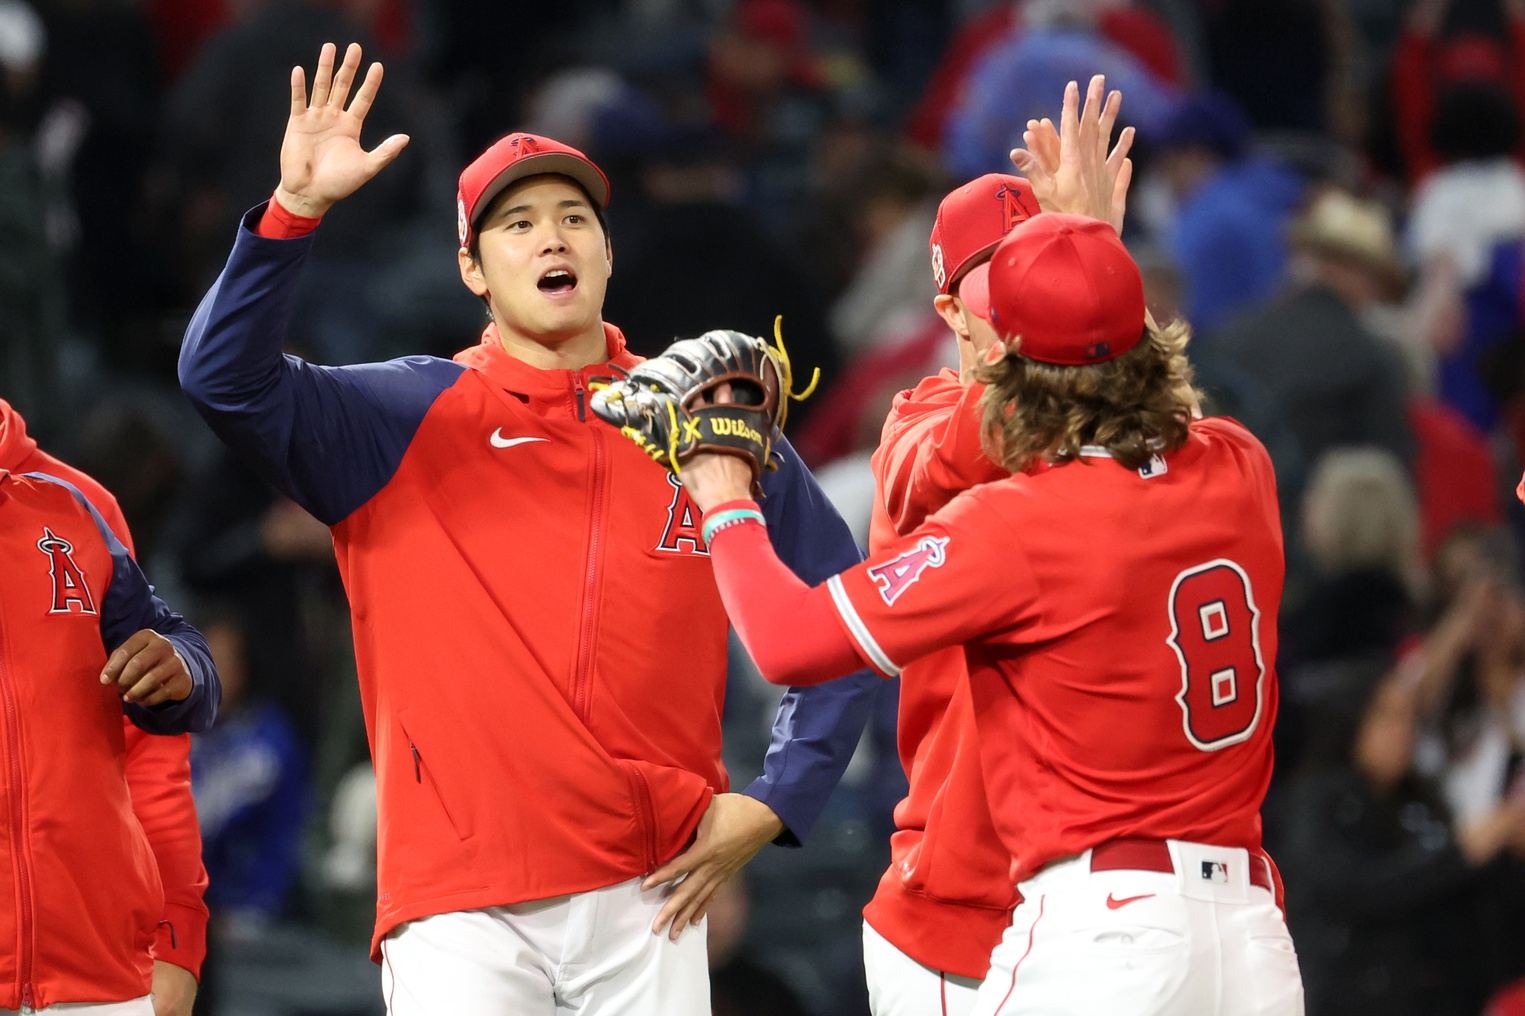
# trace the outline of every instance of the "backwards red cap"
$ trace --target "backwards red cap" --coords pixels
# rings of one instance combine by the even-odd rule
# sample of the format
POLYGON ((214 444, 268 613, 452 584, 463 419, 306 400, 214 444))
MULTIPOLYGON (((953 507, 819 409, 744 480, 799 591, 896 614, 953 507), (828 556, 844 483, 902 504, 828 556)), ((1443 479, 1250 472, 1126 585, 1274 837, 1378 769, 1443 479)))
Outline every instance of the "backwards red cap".
POLYGON ((1144 330, 1146 311, 1141 273, 1113 228, 1103 221, 1077 215, 1048 213, 1019 224, 996 249, 989 262, 971 271, 959 290, 964 306, 996 327, 1003 337, 1020 337, 1019 355, 1050 364, 1069 365, 1097 364, 1124 354, 1140 341, 1144 330))
POLYGON ((468 247, 475 233, 478 220, 493 198, 516 181, 533 175, 554 174, 566 176, 578 183, 601 210, 608 204, 610 190, 608 180, 602 171, 582 152, 546 137, 524 133, 516 133, 499 140, 469 165, 460 176, 458 194, 458 236, 462 248, 468 247))
POLYGON ((941 294, 949 294, 980 256, 989 254, 1014 226, 1039 213, 1038 203, 1028 182, 1013 175, 992 173, 979 177, 948 194, 941 202, 930 238, 930 247, 934 279, 941 294))

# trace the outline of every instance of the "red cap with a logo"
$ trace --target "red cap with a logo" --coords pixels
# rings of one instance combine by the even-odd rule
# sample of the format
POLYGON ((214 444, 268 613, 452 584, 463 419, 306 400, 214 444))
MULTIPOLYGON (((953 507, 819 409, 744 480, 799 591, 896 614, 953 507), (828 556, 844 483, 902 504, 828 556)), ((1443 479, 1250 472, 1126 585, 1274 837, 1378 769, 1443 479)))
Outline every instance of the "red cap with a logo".
POLYGON ((990 253, 1015 225, 1039 213, 1039 207, 1029 182, 1016 176, 992 173, 979 177, 948 194, 941 202, 930 238, 930 250, 934 279, 941 294, 949 294, 980 257, 990 253))
POLYGON ((524 133, 516 133, 499 140, 469 165, 460 176, 458 194, 458 236, 462 248, 469 246, 479 218, 493 198, 516 181, 533 175, 552 174, 566 176, 582 186, 600 210, 608 204, 610 185, 603 172, 580 151, 546 137, 524 133))
POLYGON ((1017 354, 1043 362, 1062 365, 1083 365, 1103 362, 1125 353, 1139 342, 1145 329, 1146 310, 1141 272, 1109 223, 1078 215, 1052 213, 1038 216, 1017 226, 999 245, 989 261, 969 272, 959 291, 966 308, 992 324, 1003 337, 1020 337, 1017 354))

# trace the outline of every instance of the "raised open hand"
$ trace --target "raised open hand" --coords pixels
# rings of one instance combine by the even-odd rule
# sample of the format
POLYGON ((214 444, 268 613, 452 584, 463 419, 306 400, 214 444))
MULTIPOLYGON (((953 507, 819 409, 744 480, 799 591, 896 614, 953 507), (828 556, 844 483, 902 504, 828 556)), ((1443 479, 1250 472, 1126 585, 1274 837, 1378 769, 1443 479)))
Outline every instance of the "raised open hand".
POLYGON ((361 46, 351 43, 338 70, 334 70, 336 47, 331 42, 322 46, 309 104, 303 67, 294 67, 291 76, 291 110, 280 154, 281 180, 276 195, 282 206, 294 214, 311 217, 321 216, 336 202, 354 192, 394 159, 410 141, 406 134, 392 135, 368 153, 360 146, 361 126, 373 103, 383 75, 382 64, 372 63, 347 110, 345 105, 361 63, 361 46))
POLYGON ((1110 153, 1106 150, 1121 106, 1121 92, 1105 93, 1105 77, 1096 74, 1089 83, 1084 109, 1080 109, 1078 83, 1070 82, 1064 93, 1060 127, 1056 132, 1052 120, 1030 121, 1023 137, 1025 147, 1014 149, 1010 156, 1015 167, 1027 177, 1043 211, 1079 214, 1107 221, 1121 233, 1125 214, 1127 194, 1132 176, 1132 163, 1128 156, 1135 135, 1132 127, 1124 128, 1110 153))

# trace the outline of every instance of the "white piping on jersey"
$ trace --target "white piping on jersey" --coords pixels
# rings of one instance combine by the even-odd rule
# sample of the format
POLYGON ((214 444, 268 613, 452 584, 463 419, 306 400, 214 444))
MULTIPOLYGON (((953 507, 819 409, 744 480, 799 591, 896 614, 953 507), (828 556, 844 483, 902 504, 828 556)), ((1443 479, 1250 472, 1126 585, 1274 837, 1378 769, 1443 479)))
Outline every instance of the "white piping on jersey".
POLYGON ((834 604, 850 632, 867 658, 883 673, 892 677, 900 674, 902 669, 893 662, 879 645, 853 606, 843 586, 840 575, 834 575, 826 581, 834 604))
POLYGON ((1113 458, 1112 453, 1104 447, 1093 445, 1083 445, 1079 451, 1079 455, 1084 457, 1113 458))

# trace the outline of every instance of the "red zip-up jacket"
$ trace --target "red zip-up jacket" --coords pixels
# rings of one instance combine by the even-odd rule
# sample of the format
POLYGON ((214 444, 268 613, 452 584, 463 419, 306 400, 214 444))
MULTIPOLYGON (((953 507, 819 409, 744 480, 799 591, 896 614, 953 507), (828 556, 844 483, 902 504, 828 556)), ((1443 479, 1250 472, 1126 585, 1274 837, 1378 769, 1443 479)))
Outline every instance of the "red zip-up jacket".
POLYGON ((0 776, 0 869, 12 875, 0 898, 0 1008, 43 1007, 60 1002, 119 1002, 148 994, 152 971, 151 947, 164 910, 164 897, 150 845, 134 815, 125 772, 124 711, 146 730, 171 734, 210 726, 219 694, 205 640, 156 598, 124 548, 83 496, 63 481, 37 474, 0 474, 0 776), (142 628, 153 628, 173 641, 193 676, 194 692, 182 703, 150 709, 122 703, 115 689, 98 681, 108 650, 142 628))
MULTIPOLYGON (((982 776, 968 674, 962 647, 951 647, 921 658, 904 669, 900 689, 898 744, 909 782, 908 796, 895 808, 891 863, 864 912, 866 921, 882 936, 914 960, 936 970, 982 980, 1018 899, 1009 871, 1010 857, 992 824, 982 776)), ((978 386, 962 386, 955 371, 945 370, 896 397, 872 461, 876 482, 870 537, 871 555, 914 529, 963 490, 1010 475, 982 452, 978 386)))
MULTIPOLYGON (((215 433, 289 496, 330 526, 351 609, 361 695, 378 787, 378 909, 372 956, 391 928, 424 916, 555 897, 605 887, 649 872, 684 849, 713 794, 729 787, 719 751, 729 629, 692 503, 664 470, 586 409, 592 380, 637 363, 617 329, 606 325, 609 363, 578 370, 538 370, 507 354, 493 329, 452 361, 423 356, 345 367, 316 366, 280 353, 288 310, 313 236, 279 240, 253 234, 258 208, 246 218, 227 266, 190 323, 180 361, 181 386, 215 433)), ((795 836, 805 835, 848 761, 879 683, 866 673, 785 698, 763 778, 745 791, 769 804, 795 836)), ((811 582, 861 559, 850 535, 785 441, 780 471, 764 476, 765 510, 782 558, 811 582)))
MULTIPOLYGON (((159 871, 165 901, 152 946, 152 958, 181 966, 198 977, 205 957, 208 910, 203 898, 209 880, 202 859, 202 841, 190 783, 190 735, 152 735, 136 727, 125 714, 122 719, 126 750, 126 774, 134 814, 146 835, 159 871)), ((5 399, 0 399, 0 469, 18 473, 42 472, 66 480, 80 490, 95 507, 130 555, 136 555, 128 525, 114 496, 90 476, 43 451, 27 432, 24 420, 5 399)))

